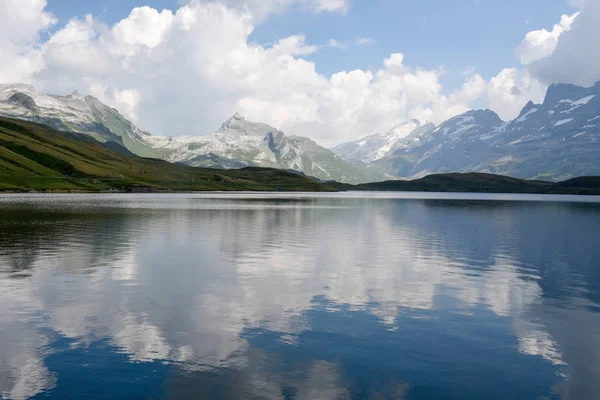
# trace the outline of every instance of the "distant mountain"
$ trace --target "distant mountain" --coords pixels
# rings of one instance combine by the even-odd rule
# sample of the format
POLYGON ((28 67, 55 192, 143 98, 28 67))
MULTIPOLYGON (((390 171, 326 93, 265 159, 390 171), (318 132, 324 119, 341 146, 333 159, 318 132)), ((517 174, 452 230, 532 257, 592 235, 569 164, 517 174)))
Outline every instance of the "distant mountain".
MULTIPOLYGON (((458 172, 485 172, 529 179, 560 180, 583 175, 600 175, 600 82, 593 87, 587 88, 563 84, 550 85, 543 104, 528 103, 517 118, 509 122, 502 121, 493 111, 487 110, 470 111, 444 122, 435 129, 424 129, 418 128, 397 143, 382 157, 371 162, 404 178, 416 178, 435 173, 458 172)), ((347 149, 350 144, 339 146, 335 149, 347 149)))
POLYGON ((415 131, 424 132, 434 131, 435 125, 428 123, 423 125, 417 120, 411 120, 403 124, 398 125, 388 132, 383 134, 378 133, 350 142, 342 144, 333 148, 331 150, 346 160, 359 160, 366 163, 370 163, 378 160, 389 154, 396 146, 396 145, 415 131))
POLYGON ((446 121, 433 130, 416 131, 400 142, 383 158, 377 161, 378 164, 387 167, 402 177, 418 177, 427 175, 432 173, 481 171, 478 156, 487 151, 488 142, 500 133, 505 124, 494 112, 487 110, 476 110, 457 116, 446 121))
POLYGON ((359 161, 347 162, 334 153, 318 145, 310 139, 296 136, 289 136, 266 124, 249 122, 237 113, 222 125, 220 129, 206 136, 180 137, 173 138, 152 135, 139 129, 114 109, 107 106, 94 97, 82 95, 76 92, 67 96, 54 96, 38 91, 28 84, 0 85, 0 115, 42 123, 57 129, 85 133, 102 142, 117 142, 136 155, 196 166, 228 169, 249 166, 268 167, 298 171, 323 180, 333 180, 349 183, 359 183, 393 178, 395 176, 385 173, 380 166, 368 166, 359 161))
POLYGON ((332 180, 348 183, 359 183, 390 178, 394 175, 384 173, 380 167, 345 161, 333 152, 318 145, 308 138, 296 136, 287 136, 282 132, 266 124, 250 122, 237 113, 216 131, 206 136, 193 136, 172 138, 153 136, 148 139, 152 146, 168 154, 166 160, 194 166, 219 166, 225 168, 238 168, 242 166, 257 166, 299 171, 326 181, 332 180))

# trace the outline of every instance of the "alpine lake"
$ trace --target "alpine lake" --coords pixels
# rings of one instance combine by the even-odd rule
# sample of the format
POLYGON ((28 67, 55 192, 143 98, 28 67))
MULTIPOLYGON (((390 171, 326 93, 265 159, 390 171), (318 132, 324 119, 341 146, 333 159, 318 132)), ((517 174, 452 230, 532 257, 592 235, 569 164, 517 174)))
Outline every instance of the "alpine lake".
POLYGON ((350 192, 344 193, 10 194, 0 195, 0 399, 566 399, 600 399, 600 197, 578 196, 350 192))

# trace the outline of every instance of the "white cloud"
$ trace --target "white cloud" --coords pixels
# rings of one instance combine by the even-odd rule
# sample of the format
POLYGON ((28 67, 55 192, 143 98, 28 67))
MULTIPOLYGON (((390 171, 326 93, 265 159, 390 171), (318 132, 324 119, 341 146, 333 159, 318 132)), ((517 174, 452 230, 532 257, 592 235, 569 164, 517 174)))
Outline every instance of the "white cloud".
POLYGON ((472 73, 467 75, 464 84, 457 90, 453 92, 447 97, 443 95, 436 96, 430 108, 416 107, 409 112, 409 116, 423 122, 433 122, 437 123, 463 113, 470 109, 468 105, 480 98, 485 93, 487 82, 478 74, 472 73))
POLYGON ((127 18, 117 23, 112 29, 112 35, 115 42, 115 48, 120 50, 127 49, 130 54, 136 52, 136 48, 141 47, 149 50, 153 49, 165 41, 166 37, 171 30, 174 17, 170 10, 164 10, 159 13, 156 9, 145 6, 133 9, 127 18))
MULTIPOLYGON (((505 68, 487 83, 472 71, 466 75, 463 86, 448 94, 441 83, 442 69, 423 69, 406 66, 403 53, 391 54, 380 68, 342 71, 326 76, 318 73, 315 63, 302 58, 319 50, 301 34, 285 37, 270 45, 253 44, 248 39, 258 23, 267 16, 294 5, 318 12, 346 12, 350 6, 349 0, 227 0, 217 3, 201 0, 188 2, 177 10, 157 10, 146 6, 134 8, 127 17, 112 26, 105 26, 90 15, 70 21, 42 43, 39 34, 57 22, 45 9, 45 0, 1 0, 0 17, 0 82, 30 82, 48 91, 65 94, 75 89, 96 95, 151 132, 170 135, 209 133, 237 109, 251 120, 264 121, 293 134, 308 136, 325 145, 346 141, 377 131, 385 131, 409 118, 438 122, 468 110, 475 101, 486 95, 490 107, 504 119, 514 118, 528 100, 541 101, 547 85, 555 81, 589 85, 600 79, 600 50, 594 45, 600 38, 600 1, 583 0, 581 12, 561 18, 551 31, 543 29, 529 32, 516 50, 526 69, 505 68)), ((352 40, 331 39, 325 47, 344 48, 376 44, 375 38, 358 37, 352 40)))
POLYGON ((375 45, 377 41, 373 38, 367 37, 359 37, 354 40, 346 40, 330 39, 325 47, 335 48, 339 49, 346 50, 354 46, 362 47, 366 47, 375 45))
POLYGON ((559 35, 554 51, 546 57, 534 62, 530 66, 531 74, 544 83, 570 83, 585 86, 590 86, 600 79, 600 48, 597 44, 600 40, 600 0, 583 0, 580 13, 570 26, 570 30, 566 30, 559 35))
POLYGON ((356 45, 361 46, 366 46, 364 47, 371 46, 372 46, 376 44, 376 40, 374 38, 370 37, 360 37, 356 39, 356 45))
POLYGON ((350 0, 313 0, 309 2, 312 3, 314 8, 319 11, 337 12, 341 12, 343 13, 347 11, 350 5, 350 0))
MULTIPOLYGON (((259 22, 263 20, 271 14, 278 13, 293 5, 297 5, 303 8, 316 13, 329 12, 346 13, 350 7, 350 0, 219 0, 220 3, 228 7, 250 13, 253 17, 255 22, 259 22)), ((211 3, 215 0, 180 0, 180 5, 187 5, 199 1, 205 3, 211 3)))
POLYGON ((576 13, 570 16, 563 15, 559 23, 554 25, 552 32, 545 29, 535 30, 528 33, 516 50, 520 58, 522 64, 529 64, 552 54, 556 48, 560 35, 564 32, 570 31, 572 25, 579 13, 576 13))
POLYGON ((6 82, 23 81, 30 79, 32 74, 43 68, 43 63, 36 48, 40 33, 57 22, 53 15, 45 11, 46 0, 1 0, 0 5, 0 59, 3 63, 0 67, 0 81, 6 82))
MULTIPOLYGON (((307 43, 304 35, 287 36, 268 46, 251 43, 248 38, 255 28, 256 16, 245 7, 228 7, 224 4, 193 1, 175 11, 160 11, 147 7, 134 8, 127 17, 110 27, 100 23, 91 16, 72 20, 36 48, 38 67, 19 79, 31 81, 44 90, 56 93, 70 93, 73 89, 92 94, 114 107, 148 131, 158 134, 205 134, 215 129, 237 109, 250 120, 267 122, 291 134, 308 136, 324 145, 332 145, 376 131, 385 131, 415 114, 436 122, 468 109, 474 97, 460 94, 474 83, 469 76, 465 87, 446 97, 440 81, 442 69, 428 70, 410 67, 404 64, 404 54, 391 54, 379 69, 367 70, 341 71, 328 77, 317 72, 315 63, 302 58, 317 51, 318 47, 307 43)), ((322 2, 305 0, 298 3, 326 11, 343 11, 341 5, 349 2, 322 2)), ((368 38, 357 38, 347 43, 351 45, 367 45, 374 42, 368 38)), ((41 29, 52 21, 47 19, 37 26, 41 29)), ((279 6, 292 0, 281 0, 279 6)), ((0 65, 0 76, 6 76, 0 65)))
POLYGON ((529 72, 513 68, 507 68, 502 70, 499 74, 490 80, 487 89, 487 95, 490 108, 496 112, 502 119, 507 120, 515 118, 526 104, 530 100, 536 103, 542 102, 546 91, 546 86, 542 84, 532 76, 529 72))
POLYGON ((506 68, 490 80, 487 90, 488 106, 506 120, 515 118, 529 100, 538 103, 543 101, 548 86, 552 83, 571 83, 584 86, 590 86, 600 79, 600 71, 597 67, 600 63, 600 49, 595 45, 600 39, 600 0, 579 0, 572 3, 582 7, 580 11, 571 15, 563 15, 551 31, 542 29, 529 32, 517 48, 516 52, 525 68, 506 68))
POLYGON ((46 4, 46 0, 2 0, 0 3, 0 41, 29 45, 33 43, 39 36, 40 31, 46 29, 57 22, 53 15, 45 11, 46 4))
MULTIPOLYGON (((108 74, 111 70, 111 60, 107 53, 107 49, 96 42, 98 35, 96 23, 91 15, 87 15, 84 19, 73 19, 63 28, 57 31, 40 49, 46 69, 40 72, 43 77, 48 70, 56 72, 63 76, 73 74, 92 76, 93 75, 108 74)), ((56 74, 47 78, 49 79, 56 78, 56 74)))
POLYGON ((350 48, 352 42, 348 41, 343 41, 335 39, 330 39, 327 44, 328 47, 340 49, 344 50, 350 48))
POLYGON ((78 19, 74 19, 68 22, 68 24, 63 28, 55 33, 48 42, 49 45, 55 44, 62 45, 78 42, 87 42, 93 39, 96 35, 94 24, 94 20, 92 15, 87 14, 83 20, 78 19))
POLYGON ((121 90, 115 89, 114 88, 112 98, 113 96, 114 101, 119 109, 123 110, 124 113, 128 114, 133 121, 138 120, 137 109, 140 102, 141 96, 139 91, 135 89, 125 89, 121 90))
POLYGON ((317 51, 317 46, 311 45, 307 45, 305 42, 306 39, 304 35, 296 35, 295 36, 291 36, 282 39, 273 45, 272 50, 274 52, 282 54, 299 55, 306 55, 311 54, 317 51))

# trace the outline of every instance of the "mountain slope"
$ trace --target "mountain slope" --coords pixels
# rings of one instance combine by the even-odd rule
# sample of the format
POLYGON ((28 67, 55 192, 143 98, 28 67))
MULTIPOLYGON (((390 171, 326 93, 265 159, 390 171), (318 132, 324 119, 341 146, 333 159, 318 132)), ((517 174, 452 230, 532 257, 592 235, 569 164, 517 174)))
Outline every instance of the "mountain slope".
POLYGON ((479 110, 467 112, 444 122, 434 130, 413 132, 410 136, 397 144, 395 148, 377 163, 391 169, 400 176, 407 177, 419 177, 434 173, 479 171, 479 157, 486 152, 490 142, 499 134, 504 126, 503 122, 494 112, 487 110, 479 110))
POLYGON ((515 120, 506 123, 490 110, 471 111, 446 121, 432 132, 412 135, 401 141, 384 157, 375 162, 382 167, 390 169, 401 177, 419 177, 434 173, 455 172, 487 172, 531 179, 562 180, 573 176, 600 175, 600 82, 593 87, 585 88, 569 85, 551 85, 542 104, 529 103, 515 120))
POLYGON ((422 125, 416 120, 411 120, 403 124, 398 125, 384 134, 375 134, 350 142, 339 145, 331 149, 335 153, 346 160, 358 160, 367 163, 371 163, 385 157, 391 151, 401 142, 416 131, 421 132, 429 132, 436 128, 433 124, 429 123, 422 125))
POLYGON ((76 91, 66 96, 53 96, 42 92, 29 85, 19 84, 11 84, 9 85, 0 85, 0 115, 44 124, 59 130, 83 133, 91 136, 101 142, 115 142, 122 145, 135 154, 145 157, 163 158, 164 154, 159 149, 155 149, 145 140, 151 135, 136 127, 116 110, 105 105, 93 96, 83 96, 76 91))
POLYGON ((291 172, 262 168, 246 168, 239 170, 216 170, 178 165, 155 159, 143 158, 129 154, 124 148, 117 148, 114 143, 107 146, 84 134, 57 131, 46 126, 24 121, 0 117, 0 190, 76 190, 95 191, 111 189, 132 190, 151 190, 162 189, 185 190, 281 190, 328 191, 334 188, 315 179, 291 172))

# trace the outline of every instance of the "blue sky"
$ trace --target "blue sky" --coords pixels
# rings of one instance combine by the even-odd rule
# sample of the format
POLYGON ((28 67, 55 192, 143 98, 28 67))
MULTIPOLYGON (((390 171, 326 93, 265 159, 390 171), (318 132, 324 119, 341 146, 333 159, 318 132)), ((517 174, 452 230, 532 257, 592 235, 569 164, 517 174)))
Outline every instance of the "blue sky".
MULTIPOLYGON (((306 35, 308 44, 325 44, 331 39, 350 41, 359 37, 374 38, 375 45, 342 49, 331 48, 319 51, 306 58, 315 61, 319 72, 328 75, 339 71, 360 68, 379 68, 384 58, 395 52, 404 52, 406 62, 411 65, 429 69, 442 66, 449 72, 443 79, 450 89, 459 85, 464 70, 473 68, 486 78, 492 77, 502 68, 519 65, 514 48, 530 30, 543 28, 551 29, 561 15, 574 13, 576 9, 564 0, 353 0, 348 13, 313 13, 299 6, 291 7, 271 16, 256 27, 250 39, 261 44, 267 44, 284 37, 301 33, 306 35)), ((48 0, 47 10, 51 11, 59 20, 59 26, 74 17, 80 17, 88 13, 111 25, 128 16, 132 8, 140 6, 175 10, 180 6, 181 0, 111 0, 97 1, 48 0)))

